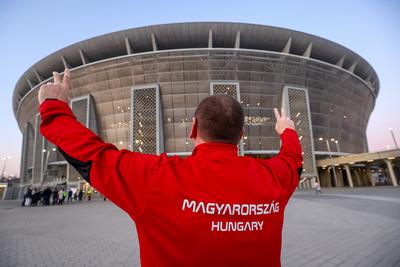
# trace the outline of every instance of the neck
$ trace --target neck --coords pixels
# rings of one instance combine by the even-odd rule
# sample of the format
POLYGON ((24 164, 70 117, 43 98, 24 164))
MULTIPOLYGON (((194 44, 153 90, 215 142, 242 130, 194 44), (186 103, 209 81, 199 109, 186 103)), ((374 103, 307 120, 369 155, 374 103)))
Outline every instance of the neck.
POLYGON ((199 137, 194 140, 195 146, 195 147, 199 145, 208 142, 204 140, 203 139, 199 137))
MULTIPOLYGON (((215 142, 230 144, 231 144, 231 143, 220 141, 208 141, 201 138, 197 138, 193 140, 194 142, 195 147, 199 145, 204 143, 215 142)), ((236 145, 238 145, 237 143, 236 145)))

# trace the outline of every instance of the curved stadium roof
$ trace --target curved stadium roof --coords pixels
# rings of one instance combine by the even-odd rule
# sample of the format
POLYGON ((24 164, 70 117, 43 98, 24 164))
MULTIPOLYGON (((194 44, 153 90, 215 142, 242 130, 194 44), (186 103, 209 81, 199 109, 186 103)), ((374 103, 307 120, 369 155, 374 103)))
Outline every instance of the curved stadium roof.
POLYGON ((99 61, 121 56, 146 52, 179 49, 208 48, 224 48, 231 49, 235 48, 278 52, 307 57, 340 67, 352 73, 366 83, 372 90, 376 96, 379 91, 379 80, 377 74, 369 63, 356 53, 334 42, 309 34, 282 28, 262 25, 238 23, 214 22, 192 22, 190 23, 178 23, 148 26, 115 32, 88 39, 63 48, 42 59, 27 70, 18 81, 15 87, 13 97, 13 105, 14 115, 16 115, 20 101, 31 89, 52 76, 52 71, 62 72, 66 66, 72 68, 99 61))

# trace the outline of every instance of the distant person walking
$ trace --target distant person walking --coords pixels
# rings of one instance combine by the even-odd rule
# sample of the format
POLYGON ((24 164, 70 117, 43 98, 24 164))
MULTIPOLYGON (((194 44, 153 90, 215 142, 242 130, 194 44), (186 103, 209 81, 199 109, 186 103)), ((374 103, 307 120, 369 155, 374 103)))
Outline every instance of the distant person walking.
POLYGON ((24 199, 22 203, 22 206, 29 206, 31 205, 32 197, 32 191, 31 187, 27 187, 26 192, 24 195, 24 199))
POLYGON ((317 194, 321 194, 322 193, 320 184, 317 182, 315 182, 313 187, 314 187, 316 195, 317 194))
POLYGON ((60 188, 58 192, 58 205, 63 205, 64 201, 64 193, 63 188, 60 188))
POLYGON ((42 194, 43 196, 43 205, 50 205, 50 198, 52 193, 50 188, 48 187, 46 187, 42 194))
POLYGON ((87 195, 88 201, 91 201, 92 194, 92 190, 90 187, 87 191, 87 195))
POLYGON ((78 189, 77 188, 73 194, 73 198, 75 202, 78 200, 78 196, 79 188, 78 189))
POLYGON ((40 190, 39 192, 38 188, 34 188, 32 192, 32 201, 31 205, 33 206, 37 206, 38 203, 40 199, 40 190))
POLYGON ((55 187, 53 193, 53 201, 52 205, 56 205, 59 204, 58 197, 58 189, 59 188, 55 187))
POLYGON ((79 202, 81 202, 83 198, 83 189, 79 189, 78 198, 79 202))
POLYGON ((72 198, 73 192, 71 188, 68 190, 68 193, 67 202, 72 202, 72 198))

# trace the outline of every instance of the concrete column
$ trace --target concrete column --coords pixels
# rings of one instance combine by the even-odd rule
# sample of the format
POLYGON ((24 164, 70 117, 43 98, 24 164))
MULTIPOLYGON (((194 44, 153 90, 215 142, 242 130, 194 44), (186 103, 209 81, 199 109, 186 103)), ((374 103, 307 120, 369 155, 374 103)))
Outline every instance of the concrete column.
POLYGON ((87 64, 88 62, 87 58, 86 57, 86 56, 82 50, 83 49, 79 49, 78 51, 83 65, 87 64))
POLYGON ((373 176, 372 177, 371 167, 369 164, 367 167, 367 177, 371 183, 372 186, 375 186, 375 180, 373 176))
POLYGON ((71 68, 67 61, 66 60, 64 56, 61 56, 62 62, 63 62, 64 68, 71 68))
POLYGON ((208 47, 208 48, 212 48, 213 46, 213 32, 211 28, 209 31, 208 47))
POLYGON ((70 181, 70 167, 68 163, 66 166, 66 178, 68 184, 70 181))
POLYGON ((345 56, 343 56, 336 64, 336 66, 343 67, 344 59, 345 61, 345 56))
POLYGON ((27 81, 30 88, 32 89, 34 86, 34 84, 29 80, 31 79, 26 79, 26 81, 27 81))
POLYGON ((352 176, 351 173, 350 166, 347 164, 345 164, 344 167, 346 171, 348 182, 350 188, 353 188, 354 187, 353 182, 352 176))
POLYGON ((338 185, 336 186, 340 187, 344 187, 343 177, 342 172, 342 170, 336 167, 335 166, 337 179, 338 185))
POLYGON ((36 77, 39 82, 39 83, 43 81, 43 79, 41 75, 35 70, 34 69, 34 73, 36 77))
POLYGON ((126 50, 128 55, 132 54, 133 50, 131 46, 128 38, 126 36, 125 38, 125 42, 126 50))
POLYGON ((241 48, 240 47, 240 31, 237 31, 236 37, 235 44, 234 48, 237 49, 241 48))
POLYGON ((358 186, 362 186, 363 185, 360 178, 359 170, 357 169, 355 169, 354 172, 356 178, 357 184, 358 186))
POLYGON ((309 58, 311 54, 312 46, 312 41, 308 46, 303 54, 303 57, 307 57, 309 58))
POLYGON ((348 71, 352 72, 353 74, 354 72, 354 71, 358 63, 358 61, 356 61, 349 67, 348 71))
POLYGON ((393 186, 397 187, 398 186, 397 177, 395 175, 392 164, 392 160, 391 160, 385 159, 387 160, 384 160, 387 166, 389 173, 390 178, 392 182, 393 186))
POLYGON ((157 43, 156 40, 154 33, 151 33, 151 37, 152 43, 153 51, 157 51, 158 49, 157 43))
POLYGON ((284 53, 289 54, 290 52, 292 38, 290 36, 285 46, 281 52, 284 53))

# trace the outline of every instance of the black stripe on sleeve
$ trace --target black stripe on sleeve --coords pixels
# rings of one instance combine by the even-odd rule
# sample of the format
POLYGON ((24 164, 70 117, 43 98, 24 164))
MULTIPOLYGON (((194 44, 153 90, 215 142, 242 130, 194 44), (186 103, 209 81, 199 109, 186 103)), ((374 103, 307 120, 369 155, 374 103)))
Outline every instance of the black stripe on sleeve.
POLYGON ((62 149, 58 147, 58 148, 60 152, 64 157, 67 162, 73 166, 80 175, 82 175, 83 179, 85 179, 90 185, 90 170, 92 165, 92 161, 83 162, 76 159, 72 157, 65 153, 62 149))
POLYGON ((300 178, 301 175, 303 170, 303 166, 297 169, 297 171, 300 178))

